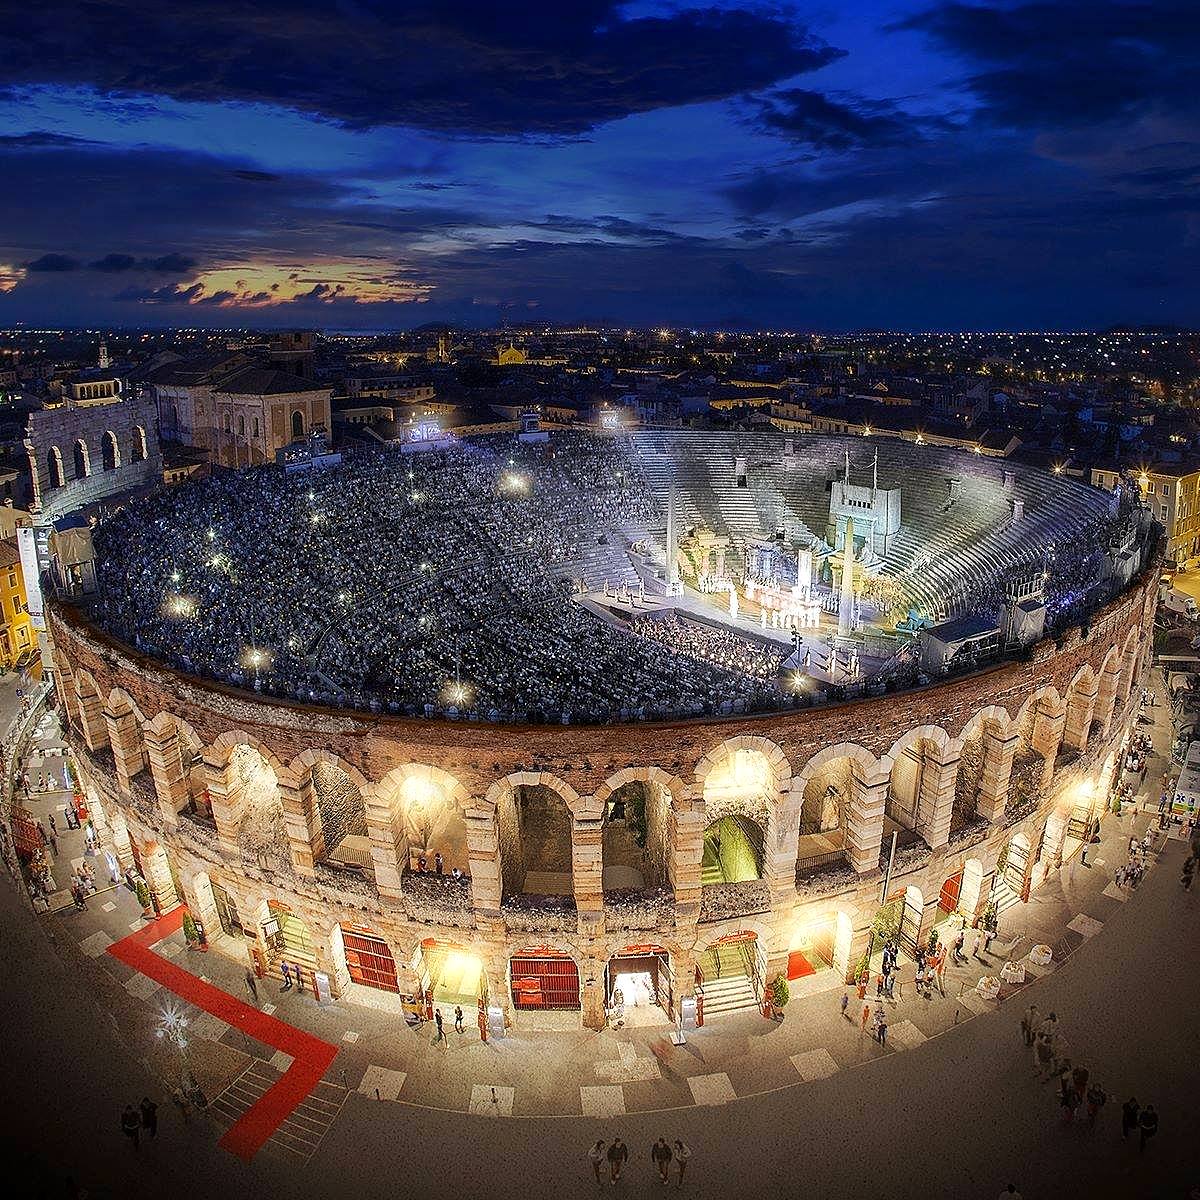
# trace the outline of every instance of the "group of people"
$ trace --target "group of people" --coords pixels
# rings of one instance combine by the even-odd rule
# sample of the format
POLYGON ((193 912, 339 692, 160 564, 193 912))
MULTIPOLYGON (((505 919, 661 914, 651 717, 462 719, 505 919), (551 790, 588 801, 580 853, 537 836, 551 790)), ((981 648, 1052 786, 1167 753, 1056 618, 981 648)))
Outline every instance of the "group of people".
POLYGON ((560 431, 548 445, 528 446, 498 435, 411 456, 392 449, 370 451, 324 470, 286 474, 273 466, 216 476, 130 502, 95 531, 99 588, 92 615, 110 633, 182 669, 291 699, 415 715, 469 711, 485 719, 632 720, 652 715, 711 711, 734 699, 752 707, 763 699, 759 659, 750 649, 735 654, 685 653, 644 632, 621 630, 570 599, 572 569, 598 546, 621 546, 662 518, 627 443, 560 431))
MULTIPOLYGON (((1072 1123, 1080 1110, 1085 1111, 1088 1127, 1094 1126, 1109 1097, 1101 1085, 1082 1064, 1072 1062, 1068 1043, 1054 1011, 1043 1018, 1036 1004, 1030 1004, 1024 1011, 1021 1020, 1022 1037, 1026 1047, 1031 1049, 1038 1079, 1045 1081, 1055 1078, 1058 1084, 1059 1107, 1064 1124, 1072 1123)), ((1136 1098, 1131 1097, 1122 1107, 1122 1137, 1127 1139, 1131 1132, 1139 1132, 1139 1149, 1144 1150, 1148 1140, 1157 1133, 1158 1117, 1153 1105, 1140 1106, 1136 1098)))
POLYGON ((157 1104, 145 1095, 137 1108, 128 1104, 121 1113, 120 1124, 122 1132, 131 1142, 135 1150, 139 1147, 142 1133, 152 1139, 156 1137, 157 1129, 157 1104))
POLYGON ((696 661, 713 664, 762 685, 757 697, 765 702, 775 697, 775 685, 786 650, 738 636, 732 630, 680 619, 674 612, 664 616, 639 616, 629 623, 629 630, 640 637, 659 642, 681 656, 696 661))
MULTIPOLYGON (((691 1157, 691 1151, 687 1144, 678 1139, 671 1143, 659 1136, 650 1149, 650 1159, 662 1185, 669 1184, 672 1164, 676 1170, 676 1188, 682 1188, 688 1163, 691 1157)), ((630 1157, 627 1145, 617 1136, 609 1144, 600 1138, 588 1149, 588 1157, 598 1186, 604 1186, 603 1169, 606 1162, 611 1185, 616 1186, 630 1157)))

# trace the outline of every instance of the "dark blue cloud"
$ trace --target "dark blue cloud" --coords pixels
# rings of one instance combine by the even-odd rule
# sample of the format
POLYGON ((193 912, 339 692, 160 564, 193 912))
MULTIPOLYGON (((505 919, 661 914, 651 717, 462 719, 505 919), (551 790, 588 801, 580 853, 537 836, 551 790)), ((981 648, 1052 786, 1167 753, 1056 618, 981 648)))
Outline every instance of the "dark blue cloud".
POLYGON ((77 259, 64 254, 51 252, 42 255, 35 259, 25 264, 25 269, 32 273, 62 273, 78 270, 81 265, 77 259))

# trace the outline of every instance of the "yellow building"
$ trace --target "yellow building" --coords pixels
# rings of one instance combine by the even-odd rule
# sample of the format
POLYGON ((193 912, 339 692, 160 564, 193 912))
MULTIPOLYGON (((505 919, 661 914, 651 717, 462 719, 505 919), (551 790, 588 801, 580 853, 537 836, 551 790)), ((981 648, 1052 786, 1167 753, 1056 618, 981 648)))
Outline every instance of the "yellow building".
POLYGON ((13 667, 22 657, 36 648, 37 640, 27 608, 27 600, 19 553, 15 538, 0 540, 0 663, 6 669, 13 667))
MULTIPOLYGON (((1166 538, 1165 555, 1168 562, 1182 568, 1200 554, 1200 471, 1159 464, 1153 467, 1131 471, 1154 517, 1164 526, 1166 538)), ((1093 468, 1090 475, 1093 485, 1111 490, 1116 486, 1120 473, 1114 469, 1093 468)))

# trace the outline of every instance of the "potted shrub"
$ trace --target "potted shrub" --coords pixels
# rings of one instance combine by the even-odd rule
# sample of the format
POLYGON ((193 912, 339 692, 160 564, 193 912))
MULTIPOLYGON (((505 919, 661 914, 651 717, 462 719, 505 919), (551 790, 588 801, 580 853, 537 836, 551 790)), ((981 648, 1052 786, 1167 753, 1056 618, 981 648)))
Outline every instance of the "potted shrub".
POLYGON ((207 950, 207 943, 200 928, 190 912, 184 912, 182 927, 189 950, 207 950))
POLYGON ((783 975, 779 975, 766 986, 764 1001, 764 1015, 775 1020, 782 1020, 784 1016, 784 1009, 790 996, 790 992, 787 981, 783 975))
POLYGON ((139 876, 135 880, 135 895, 142 908, 142 915, 144 919, 154 916, 151 893, 144 879, 139 876))

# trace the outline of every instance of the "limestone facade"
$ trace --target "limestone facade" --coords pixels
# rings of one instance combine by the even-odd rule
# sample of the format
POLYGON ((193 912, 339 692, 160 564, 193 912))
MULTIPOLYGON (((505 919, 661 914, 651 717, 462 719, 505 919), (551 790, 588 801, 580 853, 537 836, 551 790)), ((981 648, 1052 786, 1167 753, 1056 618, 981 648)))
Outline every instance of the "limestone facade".
POLYGON ((284 704, 179 675, 94 631, 69 605, 52 603, 49 614, 59 706, 89 794, 110 822, 123 860, 138 859, 160 905, 184 899, 214 935, 220 928, 213 886, 237 908, 245 938, 220 941, 246 961, 272 961, 262 923, 281 906, 304 924, 312 968, 327 972, 336 993, 348 985, 344 931, 365 929, 388 944, 402 991, 419 987, 423 941, 452 945, 481 958, 489 1002, 511 1016, 510 958, 531 946, 566 953, 578 967, 582 1022, 602 1026, 605 966, 627 947, 654 945, 670 955, 673 1007, 693 993, 698 956, 723 937, 754 935, 764 982, 786 970, 790 951, 818 928, 837 972, 848 974, 861 960, 879 903, 888 827, 907 832, 887 891, 914 906, 923 938, 950 883, 968 920, 982 913, 998 873, 1023 896, 1061 861, 1070 828, 1099 814, 1138 711, 1140 673, 1148 660, 1157 589, 1153 570, 1086 624, 990 670, 912 691, 758 717, 590 727, 519 727, 382 717, 284 704), (530 902, 519 894, 520 801, 532 789, 563 807, 570 831, 568 892, 530 902), (605 891, 605 824, 616 794, 644 796, 655 886, 635 895, 605 891), (761 833, 760 879, 706 885, 701 862, 706 828, 725 816, 749 823, 761 833), (461 885, 411 871, 415 855, 436 852, 470 878, 461 885), (331 775, 338 779, 339 845, 326 845, 322 807, 331 775), (809 855, 805 839, 824 820, 842 840, 833 854, 809 855), (349 864, 348 843, 361 849, 360 865, 349 864))

